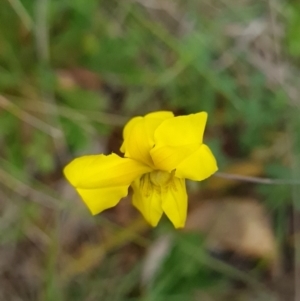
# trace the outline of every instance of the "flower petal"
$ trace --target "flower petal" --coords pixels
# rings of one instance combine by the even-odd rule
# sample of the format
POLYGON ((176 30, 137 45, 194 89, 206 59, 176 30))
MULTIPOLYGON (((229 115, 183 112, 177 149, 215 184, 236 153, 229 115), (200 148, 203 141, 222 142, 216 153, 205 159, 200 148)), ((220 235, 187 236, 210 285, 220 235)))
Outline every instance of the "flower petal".
MULTIPOLYGON (((126 151, 126 146, 125 142, 129 136, 134 126, 138 121, 143 119, 144 118, 150 118, 159 120, 160 122, 159 124, 166 119, 173 117, 174 117, 173 113, 169 111, 156 111, 158 112, 153 112, 148 114, 143 117, 139 116, 133 118, 128 121, 124 128, 123 133, 123 137, 124 141, 120 149, 122 151, 121 152, 125 153, 126 151)), ((150 135, 153 137, 154 132, 150 135)))
POLYGON ((218 170, 216 160, 208 146, 203 143, 198 149, 198 150, 193 153, 184 160, 176 167, 176 171, 175 175, 180 178, 187 178, 192 180, 199 181, 206 179, 218 170))
POLYGON ((93 215, 97 214, 101 212, 106 209, 113 207, 124 197, 128 194, 128 185, 123 185, 125 186, 113 187, 99 188, 93 189, 89 189, 75 188, 80 196, 93 215))
POLYGON ((149 153, 150 149, 154 146, 154 133, 157 127, 167 118, 174 117, 172 112, 163 112, 157 112, 151 113, 147 115, 143 118, 141 117, 137 117, 133 119, 125 126, 124 131, 124 142, 121 147, 121 151, 125 152, 125 156, 136 160, 144 163, 153 168, 154 167, 152 159, 149 153))
POLYGON ((132 118, 128 121, 123 130, 123 140, 124 140, 122 145, 120 149, 121 152, 125 153, 126 151, 126 147, 125 140, 126 142, 129 135, 130 134, 132 129, 136 122, 143 119, 144 118, 140 116, 132 118))
POLYGON ((162 122, 157 128, 154 135, 155 146, 151 149, 150 154, 156 168, 169 171, 169 172, 177 167, 185 158, 189 156, 198 149, 202 142, 203 135, 208 113, 202 111, 201 113, 193 114, 186 116, 181 116, 170 118, 162 122))
POLYGON ((127 137, 124 141, 125 149, 125 156, 131 158, 148 165, 149 166, 154 166, 151 158, 149 152, 153 145, 151 140, 148 135, 147 127, 156 126, 156 122, 155 124, 148 124, 152 122, 146 122, 145 118, 140 120, 136 121, 127 137))
POLYGON ((145 115, 145 118, 147 118, 160 119, 162 121, 172 117, 174 117, 174 116, 173 112, 169 111, 155 111, 157 112, 152 112, 145 115))
POLYGON ((174 177, 172 181, 166 189, 162 189, 162 209, 173 224, 175 228, 180 228, 184 227, 186 219, 187 213, 187 196, 185 184, 185 180, 174 177))
POLYGON ((199 144, 190 144, 192 145, 174 146, 156 146, 150 150, 150 154, 154 163, 154 166, 158 169, 170 172, 176 168, 185 158, 189 156, 199 148, 199 144))
POLYGON ((88 207, 93 214, 99 213, 103 210, 116 205, 121 198, 127 195, 129 185, 137 178, 141 175, 150 171, 151 169, 145 165, 128 158, 122 158, 114 154, 106 156, 104 155, 97 155, 85 156, 75 159, 64 168, 64 173, 71 185, 75 187, 77 191, 81 196, 88 207))
POLYGON ((185 145, 196 144, 201 145, 202 141, 207 118, 207 112, 199 112, 201 113, 192 114, 185 116, 179 116, 167 119, 162 122, 156 130, 154 136, 155 143, 158 147, 163 146, 180 146, 185 145))
POLYGON ((140 211, 146 220, 151 226, 155 227, 158 223, 163 213, 161 205, 161 195, 160 188, 152 184, 150 180, 150 174, 147 174, 132 183, 133 192, 132 202, 135 207, 140 211))
POLYGON ((115 154, 107 155, 99 154, 101 155, 90 155, 77 158, 71 162, 65 167, 64 172, 65 176, 74 187, 79 188, 97 188, 129 185, 142 174, 143 174, 152 170, 145 165, 128 158, 122 158, 115 154))

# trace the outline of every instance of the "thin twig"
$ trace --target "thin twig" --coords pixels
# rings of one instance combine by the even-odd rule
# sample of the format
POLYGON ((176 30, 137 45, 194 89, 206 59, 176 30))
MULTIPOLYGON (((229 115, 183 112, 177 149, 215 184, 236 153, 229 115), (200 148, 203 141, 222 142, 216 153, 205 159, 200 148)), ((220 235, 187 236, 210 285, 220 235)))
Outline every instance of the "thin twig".
POLYGON ((235 174, 221 172, 217 172, 214 176, 225 179, 232 180, 248 182, 260 184, 275 185, 300 185, 300 180, 286 179, 274 179, 257 177, 247 176, 235 174))

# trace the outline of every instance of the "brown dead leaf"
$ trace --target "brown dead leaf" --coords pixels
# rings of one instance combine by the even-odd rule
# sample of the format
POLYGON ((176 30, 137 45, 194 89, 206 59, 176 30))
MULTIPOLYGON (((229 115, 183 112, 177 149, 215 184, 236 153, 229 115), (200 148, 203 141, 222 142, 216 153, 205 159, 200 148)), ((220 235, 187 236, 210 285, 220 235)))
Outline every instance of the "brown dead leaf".
MULTIPOLYGON (((278 276, 279 260, 275 238, 268 215, 261 203, 254 199, 248 198, 241 199, 235 198, 228 198, 217 200, 208 200, 202 202, 190 212, 187 219, 186 226, 183 230, 185 232, 197 232, 206 235, 206 248, 211 251, 224 252, 229 251, 245 262, 250 259, 258 260, 263 259, 268 264, 267 266, 272 276, 278 276)), ((146 254, 142 271, 141 282, 143 286, 147 286, 151 282, 162 263, 171 251, 173 243, 173 237, 169 235, 164 235, 159 238, 151 245, 146 254)))
POLYGON ((269 260, 273 262, 278 261, 278 256, 275 238, 269 218, 262 204, 254 199, 248 198, 243 199, 233 198, 228 198, 221 200, 211 200, 202 202, 189 214, 184 231, 198 231, 207 235, 206 243, 208 248, 214 250, 214 249, 229 250, 234 252, 242 256, 269 260))

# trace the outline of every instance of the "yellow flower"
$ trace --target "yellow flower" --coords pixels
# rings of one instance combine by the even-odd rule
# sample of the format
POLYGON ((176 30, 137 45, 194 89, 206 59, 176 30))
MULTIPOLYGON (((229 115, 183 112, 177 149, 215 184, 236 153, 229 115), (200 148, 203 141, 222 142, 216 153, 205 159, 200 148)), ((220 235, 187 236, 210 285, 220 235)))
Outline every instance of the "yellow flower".
POLYGON ((144 217, 152 226, 156 226, 164 212, 176 228, 184 227, 187 213, 187 195, 185 185, 185 178, 197 181, 204 180, 217 171, 216 161, 208 146, 202 143, 203 135, 207 118, 207 112, 202 112, 185 116, 174 117, 173 112, 162 111, 150 113, 144 117, 136 117, 130 120, 125 127, 123 133, 124 140, 121 150, 124 154, 124 159, 115 154, 83 156, 74 160, 65 167, 64 174, 80 195, 93 215, 117 204, 121 198, 127 195, 129 186, 133 187, 133 205, 142 213, 144 217))

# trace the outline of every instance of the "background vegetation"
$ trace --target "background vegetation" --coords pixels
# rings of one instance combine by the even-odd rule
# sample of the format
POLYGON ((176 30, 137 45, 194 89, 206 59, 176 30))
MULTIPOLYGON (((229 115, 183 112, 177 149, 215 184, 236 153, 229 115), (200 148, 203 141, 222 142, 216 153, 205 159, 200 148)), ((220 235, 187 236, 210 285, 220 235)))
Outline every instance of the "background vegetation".
POLYGON ((0 300, 88 301, 179 300, 293 300, 299 296, 299 210, 300 148, 299 129, 300 7, 297 1, 169 0, 3 0, 0 6, 0 300), (174 231, 165 218, 156 229, 150 229, 130 205, 130 197, 122 201, 119 206, 93 218, 62 176, 62 167, 73 158, 82 154, 119 152, 122 127, 130 117, 161 109, 173 111, 177 114, 187 114, 204 110, 210 114, 205 139, 217 157, 221 173, 198 185, 189 185, 190 211, 186 230, 174 231))

